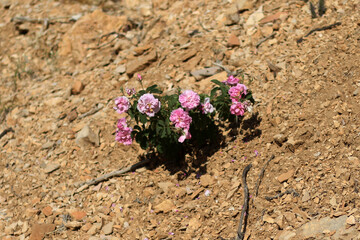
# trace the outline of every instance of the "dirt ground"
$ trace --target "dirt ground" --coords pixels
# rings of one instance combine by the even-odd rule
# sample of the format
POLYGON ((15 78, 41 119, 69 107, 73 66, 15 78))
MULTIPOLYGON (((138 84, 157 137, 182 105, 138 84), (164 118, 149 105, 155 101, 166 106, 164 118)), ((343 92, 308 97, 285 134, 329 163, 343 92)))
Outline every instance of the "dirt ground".
POLYGON ((356 0, 339 0, 325 1, 325 10, 317 1, 287 0, 263 1, 229 0, 111 0, 56 1, 52 0, 0 0, 0 134, 0 239, 233 239, 236 235, 244 200, 242 173, 246 165, 253 163, 247 177, 250 197, 245 239, 360 239, 360 170, 360 3, 356 0), (113 141, 118 114, 113 110, 114 98, 121 95, 120 87, 140 87, 135 75, 142 74, 145 87, 157 82, 166 92, 178 87, 205 93, 211 88, 211 79, 226 80, 226 72, 212 63, 217 61, 232 71, 237 69, 244 74, 244 83, 253 91, 256 102, 252 113, 247 114, 239 134, 232 138, 227 135, 227 144, 200 162, 188 155, 185 164, 177 165, 153 161, 145 167, 76 192, 82 182, 137 163, 145 153, 137 145, 123 146, 113 141), (78 140, 80 131, 88 126, 92 132, 91 143, 78 140), (261 170, 267 165, 256 197, 255 186, 261 170), (205 68, 211 68, 205 77, 198 74, 205 68))

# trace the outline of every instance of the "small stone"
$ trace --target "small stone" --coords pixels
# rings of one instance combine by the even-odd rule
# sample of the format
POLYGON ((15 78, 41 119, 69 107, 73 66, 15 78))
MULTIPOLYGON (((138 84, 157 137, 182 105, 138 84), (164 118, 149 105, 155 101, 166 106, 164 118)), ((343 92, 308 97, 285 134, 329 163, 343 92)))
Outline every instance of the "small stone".
POLYGON ((115 69, 115 71, 116 73, 121 74, 125 73, 126 71, 126 66, 125 65, 121 65, 119 66, 115 69))
POLYGON ((84 88, 84 86, 82 82, 80 81, 75 81, 75 82, 72 86, 71 90, 71 94, 75 95, 80 94, 80 93, 84 88))
POLYGON ((44 149, 49 149, 53 147, 54 146, 54 142, 50 141, 46 142, 45 144, 43 144, 41 148, 44 149))
POLYGON ((330 204, 334 207, 338 206, 337 205, 337 201, 335 196, 333 196, 330 200, 330 204))
POLYGON ((113 232, 113 227, 114 223, 113 222, 109 222, 109 223, 105 225, 102 227, 102 231, 103 231, 105 235, 109 235, 110 234, 113 232))
POLYGON ((293 169, 289 171, 285 173, 284 173, 277 177, 277 180, 281 183, 286 181, 292 177, 293 177, 295 171, 293 169))
POLYGON ((71 213, 70 211, 70 215, 76 220, 79 221, 83 219, 87 215, 86 212, 82 211, 72 211, 71 213))
POLYGON ((268 16, 267 16, 260 20, 259 24, 263 24, 275 21, 276 20, 281 18, 281 19, 285 20, 287 18, 288 14, 285 12, 279 12, 272 15, 268 16))
POLYGON ((240 46, 240 42, 237 36, 233 33, 229 36, 229 37, 227 45, 230 47, 233 47, 240 46))
POLYGON ((55 230, 56 225, 54 224, 36 224, 32 227, 31 234, 29 240, 42 240, 44 237, 46 233, 50 232, 55 230))
POLYGON ((75 143, 76 141, 77 145, 83 148, 94 145, 97 146, 101 145, 100 144, 98 134, 97 134, 87 125, 83 127, 83 128, 78 134, 77 132, 75 143))
POLYGON ((202 175, 200 178, 200 182, 203 187, 206 187, 213 184, 214 180, 213 179, 210 175, 202 175))
POLYGON ((304 190, 303 194, 302 201, 305 202, 309 200, 310 200, 311 197, 310 196, 309 191, 305 190, 304 190))
POLYGON ((171 200, 168 199, 164 201, 154 207, 155 214, 156 213, 157 213, 161 212, 166 213, 171 211, 176 208, 176 207, 171 200))
POLYGON ((93 235, 97 233, 101 228, 102 227, 102 223, 94 223, 87 233, 91 235, 93 235))
POLYGON ((356 220, 354 216, 353 215, 349 216, 346 220, 346 223, 350 225, 355 225, 356 224, 356 220))
POLYGON ((287 141, 286 148, 288 148, 291 152, 295 152, 296 149, 303 144, 304 144, 304 141, 302 140, 296 140, 292 137, 290 137, 287 141))
POLYGON ((85 223, 81 228, 81 230, 85 232, 89 231, 89 230, 92 226, 93 225, 89 222, 85 223))
POLYGON ((203 68, 205 69, 194 70, 189 73, 193 76, 194 76, 196 80, 200 80, 204 78, 205 77, 207 77, 215 75, 220 69, 220 68, 216 66, 217 67, 203 68))
POLYGON ((78 116, 78 114, 76 110, 77 109, 73 109, 67 116, 69 122, 71 122, 75 120, 78 116))
POLYGON ((77 230, 81 228, 82 224, 81 222, 75 221, 70 221, 72 222, 67 222, 64 224, 66 228, 70 229, 71 230, 77 230))
POLYGON ((25 215, 27 218, 31 218, 40 213, 40 210, 34 208, 30 208, 25 210, 25 215))
POLYGON ((280 146, 282 146, 283 143, 287 141, 287 137, 285 135, 281 134, 278 134, 273 137, 275 143, 279 145, 280 146))
POLYGON ((47 217, 51 215, 52 215, 53 211, 52 207, 51 206, 47 206, 42 209, 42 213, 47 217))
POLYGON ((248 0, 236 0, 236 5, 238 12, 242 12, 246 10, 252 9, 253 8, 253 4, 252 1, 248 0))
POLYGON ((167 193, 170 187, 171 188, 175 186, 175 184, 171 182, 161 182, 157 184, 159 185, 159 186, 163 191, 163 192, 167 193))
POLYGON ((263 217, 263 221, 271 224, 275 223, 275 221, 272 217, 267 214, 266 213, 263 217))
POLYGON ((44 172, 47 173, 51 173, 59 169, 60 167, 60 165, 56 163, 50 163, 45 165, 47 166, 44 168, 44 172))

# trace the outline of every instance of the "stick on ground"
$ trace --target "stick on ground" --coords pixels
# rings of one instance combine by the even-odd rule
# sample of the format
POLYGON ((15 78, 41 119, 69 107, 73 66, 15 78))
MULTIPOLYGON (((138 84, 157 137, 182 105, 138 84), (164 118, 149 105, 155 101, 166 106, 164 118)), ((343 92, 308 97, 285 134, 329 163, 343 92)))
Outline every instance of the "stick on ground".
POLYGON ((252 166, 252 164, 249 164, 244 168, 242 176, 242 180, 244 189, 244 202, 243 207, 241 213, 239 226, 238 227, 236 240, 243 240, 245 235, 247 219, 248 213, 247 215, 248 208, 249 196, 249 192, 248 187, 246 181, 246 177, 248 172, 252 166))
POLYGON ((341 25, 341 22, 336 22, 336 23, 326 26, 318 28, 313 29, 307 33, 304 37, 299 38, 297 41, 297 43, 301 43, 304 39, 306 37, 317 31, 322 31, 334 28, 335 27, 341 25))
POLYGON ((75 189, 75 193, 78 193, 88 188, 89 186, 98 184, 99 183, 107 180, 114 177, 120 176, 128 172, 133 171, 149 163, 151 161, 148 159, 146 159, 133 165, 122 169, 118 170, 112 172, 101 176, 95 179, 90 180, 79 185, 82 185, 76 191, 75 189))
POLYGON ((256 183, 255 190, 255 198, 258 194, 258 190, 262 179, 264 175, 265 170, 270 161, 274 159, 275 157, 273 154, 265 164, 262 169, 259 175, 258 179, 256 183))
POLYGON ((9 132, 14 132, 14 131, 11 127, 6 129, 0 134, 0 139, 4 136, 9 132))

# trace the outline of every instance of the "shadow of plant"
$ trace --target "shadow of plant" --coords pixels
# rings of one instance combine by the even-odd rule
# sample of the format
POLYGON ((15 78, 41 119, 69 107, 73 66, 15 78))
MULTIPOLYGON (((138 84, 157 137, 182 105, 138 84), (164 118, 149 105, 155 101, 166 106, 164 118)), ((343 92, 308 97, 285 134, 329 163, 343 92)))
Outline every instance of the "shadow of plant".
POLYGON ((151 164, 147 167, 151 170, 163 165, 172 175, 177 174, 178 180, 182 180, 191 174, 201 175, 207 173, 206 164, 208 159, 222 148, 226 147, 229 142, 225 139, 230 136, 235 139, 245 133, 243 137, 243 141, 250 141, 261 135, 262 131, 258 128, 262 120, 258 113, 253 113, 249 119, 239 119, 238 123, 225 126, 220 124, 216 124, 210 119, 203 124, 201 129, 192 133, 192 138, 185 143, 174 142, 172 147, 168 147, 170 151, 161 155, 155 152, 148 153, 146 156, 142 156, 141 159, 151 158, 151 164))

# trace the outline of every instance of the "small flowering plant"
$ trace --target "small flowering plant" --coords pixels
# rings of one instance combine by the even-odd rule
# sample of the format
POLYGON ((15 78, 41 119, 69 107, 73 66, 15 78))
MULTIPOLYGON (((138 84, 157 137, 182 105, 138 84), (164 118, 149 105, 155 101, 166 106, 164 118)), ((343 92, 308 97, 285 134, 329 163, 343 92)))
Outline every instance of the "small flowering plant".
MULTIPOLYGON (((119 114, 123 113, 127 113, 130 118, 128 122, 125 117, 118 120, 115 140, 125 145, 130 145, 135 141, 140 144, 141 148, 147 150, 156 150, 162 157, 177 159, 187 153, 196 151, 205 146, 208 146, 220 139, 218 137, 221 133, 219 126, 225 122, 232 123, 232 122, 239 123, 245 112, 250 110, 254 101, 250 90, 236 78, 230 75, 225 83, 217 80, 211 80, 217 85, 211 90, 210 95, 196 93, 192 90, 178 90, 176 94, 166 95, 155 85, 149 87, 138 92, 134 89, 127 89, 122 93, 125 95, 115 98, 115 109, 119 114)), ((142 78, 139 74, 138 78, 142 85, 142 78)))

